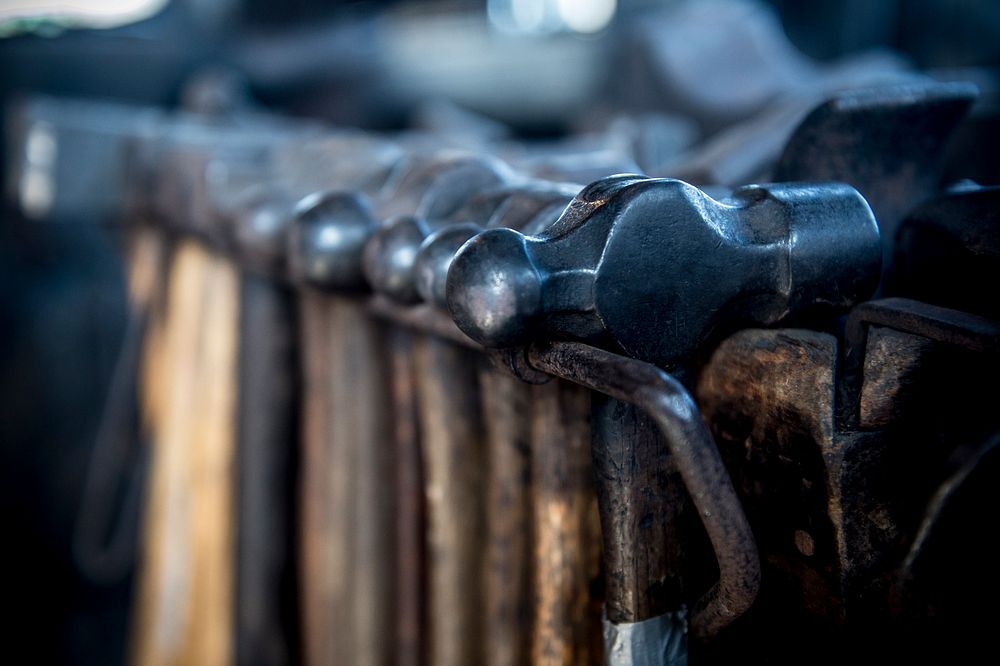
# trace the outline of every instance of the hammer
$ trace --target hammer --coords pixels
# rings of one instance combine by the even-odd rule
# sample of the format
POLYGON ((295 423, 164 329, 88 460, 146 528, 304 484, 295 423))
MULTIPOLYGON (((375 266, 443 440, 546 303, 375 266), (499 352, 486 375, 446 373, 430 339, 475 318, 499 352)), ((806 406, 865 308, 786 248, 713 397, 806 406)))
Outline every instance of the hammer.
POLYGON ((421 243, 414 264, 414 276, 417 291, 424 301, 442 308, 447 308, 446 285, 447 273, 453 257, 465 242, 486 228, 507 228, 517 230, 527 235, 539 233, 556 220, 581 187, 577 185, 537 180, 531 180, 526 183, 498 188, 472 197, 452 218, 451 224, 434 232, 421 243))
POLYGON ((396 179, 390 179, 386 186, 381 203, 375 207, 376 219, 383 221, 364 248, 363 269, 365 277, 374 290, 398 302, 410 304, 419 301, 413 273, 417 249, 425 237, 450 223, 450 218, 473 194, 502 184, 511 177, 505 164, 494 158, 469 154, 443 152, 428 159, 418 160, 396 179))
POLYGON ((403 302, 412 302, 416 297, 412 281, 408 278, 416 248, 407 240, 413 234, 422 239, 427 233, 426 227, 452 214, 475 192, 501 182, 505 168, 496 160, 464 153, 443 152, 401 157, 381 179, 370 179, 367 187, 354 189, 332 186, 309 195, 298 202, 294 215, 296 221, 288 238, 291 279, 319 288, 358 291, 371 286, 403 302))
MULTIPOLYGON (((454 258, 447 279, 447 298, 456 324, 472 338, 489 347, 511 347, 532 343, 523 355, 528 365, 637 404, 649 401, 649 386, 662 384, 661 412, 687 414, 684 428, 667 427, 683 478, 720 558, 720 571, 737 572, 736 559, 721 557, 733 535, 711 522, 721 519, 703 507, 706 495, 732 496, 732 489, 692 402, 680 384, 657 368, 579 345, 556 343, 547 349, 541 341, 567 338, 599 343, 653 364, 678 369, 717 337, 745 324, 767 325, 816 308, 846 307, 870 294, 877 284, 881 255, 876 223, 865 200, 853 188, 838 184, 791 184, 747 186, 720 202, 682 181, 624 175, 606 178, 583 189, 556 222, 534 238, 508 229, 488 229, 467 242, 454 258)), ((656 441, 628 441, 629 417, 614 427, 599 411, 593 450, 600 515, 606 555, 608 663, 621 663, 642 644, 663 656, 679 647, 671 630, 683 618, 660 607, 661 581, 650 573, 671 571, 671 565, 652 561, 664 555, 645 539, 666 533, 642 517, 648 514, 664 521, 663 478, 670 478, 672 464, 656 441)), ((701 639, 710 637, 746 609, 756 590, 755 575, 748 575, 746 589, 725 585, 727 593, 713 599, 710 592, 694 608, 691 633, 701 639)), ((752 538, 744 534, 740 543, 752 545, 752 538)))
POLYGON ((537 339, 569 338, 606 344, 664 368, 679 364, 711 340, 746 325, 771 325, 793 314, 816 309, 846 307, 875 289, 880 259, 878 230, 868 204, 854 188, 840 184, 778 184, 745 186, 720 202, 682 181, 619 174, 590 184, 573 200, 560 218, 540 235, 531 237, 509 229, 489 229, 467 242, 455 256, 447 276, 447 302, 457 324, 468 336, 488 347, 515 347, 537 339))

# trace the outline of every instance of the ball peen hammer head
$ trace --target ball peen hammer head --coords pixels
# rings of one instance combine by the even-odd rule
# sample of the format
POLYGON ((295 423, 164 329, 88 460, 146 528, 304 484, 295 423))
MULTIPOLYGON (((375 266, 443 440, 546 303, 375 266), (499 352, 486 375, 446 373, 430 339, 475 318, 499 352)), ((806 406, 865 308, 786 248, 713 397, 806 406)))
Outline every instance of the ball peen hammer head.
POLYGON ((814 310, 846 308, 871 294, 877 286, 881 260, 878 229, 867 201, 852 187, 836 183, 810 184, 789 183, 746 186, 720 201, 681 181, 624 175, 605 178, 585 188, 555 223, 539 236, 529 236, 507 229, 491 229, 475 236, 460 249, 449 268, 446 291, 448 305, 459 328, 487 347, 511 347, 539 339, 611 340, 632 356, 664 366, 679 363, 713 338, 745 326, 772 325, 793 314, 814 310))
POLYGON ((294 211, 294 220, 287 238, 288 247, 287 251, 290 277, 294 282, 327 289, 357 290, 365 287, 361 256, 363 249, 377 227, 369 202, 363 194, 352 192, 330 191, 312 194, 300 200, 294 211))

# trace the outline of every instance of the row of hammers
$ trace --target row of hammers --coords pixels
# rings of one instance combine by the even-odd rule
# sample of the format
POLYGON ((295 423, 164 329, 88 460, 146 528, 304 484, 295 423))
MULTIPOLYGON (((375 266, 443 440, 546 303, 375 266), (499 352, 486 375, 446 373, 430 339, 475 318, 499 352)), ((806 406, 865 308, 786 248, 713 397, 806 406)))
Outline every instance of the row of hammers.
MULTIPOLYGON (((893 421, 892 367, 901 387, 916 347, 876 336, 883 329, 954 345, 934 324, 953 316, 898 299, 869 302, 845 321, 837 316, 886 288, 896 230, 916 204, 934 194, 933 155, 975 97, 965 84, 919 84, 840 94, 820 105, 792 130, 780 157, 759 157, 776 184, 702 184, 622 174, 578 182, 607 165, 503 152, 440 147, 435 138, 331 130, 251 112, 179 115, 38 99, 21 107, 27 179, 48 141, 66 150, 93 140, 106 147, 87 201, 107 201, 127 223, 130 293, 143 429, 150 447, 131 649, 137 663, 554 664, 686 663, 689 648, 706 649, 755 605, 764 559, 782 581, 757 615, 798 595, 814 615, 839 623, 882 583, 909 535, 870 478, 893 458, 873 462, 873 432, 893 421), (880 143, 863 152, 872 135, 890 134, 898 150, 880 143), (765 514, 782 497, 799 507, 765 514), (874 337, 884 358, 875 368, 869 347, 874 337)), ((22 187, 22 205, 37 212, 63 205, 56 175, 53 198, 22 187)), ((979 321, 960 320, 976 347, 994 354, 995 331, 979 321)))

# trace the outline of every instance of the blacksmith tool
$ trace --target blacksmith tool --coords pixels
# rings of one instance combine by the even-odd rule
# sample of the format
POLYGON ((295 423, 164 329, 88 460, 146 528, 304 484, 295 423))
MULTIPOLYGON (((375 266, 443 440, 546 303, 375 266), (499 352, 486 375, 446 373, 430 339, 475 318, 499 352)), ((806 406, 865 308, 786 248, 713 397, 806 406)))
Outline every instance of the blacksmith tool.
POLYGON ((557 222, 534 238, 508 229, 487 230, 469 241, 455 256, 448 275, 447 302, 458 326, 472 338, 489 347, 509 347, 544 338, 567 338, 614 343, 630 355, 665 367, 685 359, 712 338, 748 324, 771 325, 792 314, 819 308, 846 307, 870 294, 877 284, 880 255, 878 231, 868 203, 852 188, 838 184, 801 185, 795 184, 752 185, 736 190, 730 198, 718 202, 690 185, 674 180, 622 175, 607 178, 584 188, 557 222))

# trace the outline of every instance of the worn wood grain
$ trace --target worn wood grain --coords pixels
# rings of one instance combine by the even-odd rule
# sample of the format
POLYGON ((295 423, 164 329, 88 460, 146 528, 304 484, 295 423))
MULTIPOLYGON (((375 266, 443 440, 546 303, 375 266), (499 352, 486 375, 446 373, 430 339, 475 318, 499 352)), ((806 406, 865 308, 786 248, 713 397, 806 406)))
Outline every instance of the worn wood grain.
POLYGON ((487 535, 485 581, 486 664, 493 666, 510 666, 528 663, 530 652, 530 492, 530 487, 531 387, 511 375, 485 368, 480 374, 480 382, 487 450, 486 509, 487 535))
POLYGON ((600 535, 591 461, 590 394, 585 388, 554 381, 533 387, 531 459, 532 473, 532 521, 534 541, 533 587, 534 591, 531 661, 535 664, 563 665, 600 663, 601 651, 595 644, 595 637, 600 637, 600 619, 598 607, 591 599, 592 584, 599 577, 600 535))
POLYGON ((395 469, 392 464, 393 438, 387 360, 382 330, 357 303, 319 294, 305 294, 302 301, 304 331, 305 433, 303 468, 303 591, 306 620, 306 662, 313 664, 388 664, 392 653, 394 557, 394 502, 395 469))
POLYGON ((336 583, 333 579, 330 565, 336 545, 333 540, 333 514, 339 509, 331 503, 331 476, 329 443, 331 391, 331 348, 329 344, 331 321, 329 300, 324 294, 303 290, 299 297, 301 366, 303 389, 302 418, 302 440, 300 457, 299 522, 300 563, 299 590, 302 627, 303 663, 308 664, 327 664, 333 662, 337 638, 343 630, 334 626, 336 583))
POLYGON ((426 519, 423 465, 417 409, 413 354, 413 335, 403 329, 393 328, 388 335, 392 380, 396 497, 396 599, 395 663, 401 666, 418 666, 426 662, 425 636, 427 627, 426 606, 426 546, 425 541, 426 519))
POLYGON ((762 551, 768 554, 766 575, 775 570, 797 582, 795 607, 803 607, 815 615, 843 620, 844 610, 838 573, 845 551, 843 536, 843 497, 841 481, 846 440, 836 436, 834 420, 834 372, 837 356, 836 339, 825 333, 794 329, 747 329, 731 336, 720 344, 698 378, 696 395, 703 414, 713 432, 762 551))
POLYGON ((428 662, 437 666, 476 664, 483 662, 482 590, 483 540, 482 482, 483 444, 475 357, 471 352, 436 338, 422 337, 415 344, 415 360, 417 379, 417 399, 421 425, 428 517, 428 584, 429 628, 428 662))
POLYGON ((389 663, 393 645, 389 637, 393 635, 394 525, 395 470, 392 464, 393 429, 388 360, 382 325, 369 316, 361 304, 340 299, 334 307, 334 322, 331 332, 333 390, 331 444, 335 452, 343 452, 343 464, 336 466, 337 483, 352 493, 351 497, 340 495, 342 504, 351 507, 341 518, 345 531, 335 538, 347 546, 347 566, 344 576, 346 622, 351 624, 350 649, 345 663, 355 666, 377 666, 389 663))
POLYGON ((876 428, 888 426, 912 409, 914 386, 921 386, 921 370, 926 375, 927 358, 933 353, 936 344, 930 339, 880 326, 870 326, 868 334, 858 412, 859 424, 862 428, 876 428))
POLYGON ((615 623, 636 622, 680 608, 683 603, 681 580, 681 514, 690 506, 684 484, 672 460, 668 446, 655 423, 635 406, 608 397, 594 395, 593 452, 597 494, 601 517, 606 588, 605 608, 608 619, 615 623))
POLYGON ((294 402, 298 381, 294 345, 292 295, 283 286, 246 272, 241 276, 238 435, 238 512, 236 614, 236 656, 239 664, 286 664, 297 659, 296 603, 294 573, 294 476, 297 433, 294 402))
POLYGON ((152 473, 147 505, 132 650, 133 661, 144 664, 229 663, 233 662, 234 466, 238 300, 238 279, 232 265, 188 240, 178 245, 170 265, 165 318, 154 326, 149 338, 143 372, 145 414, 152 444, 152 473))

